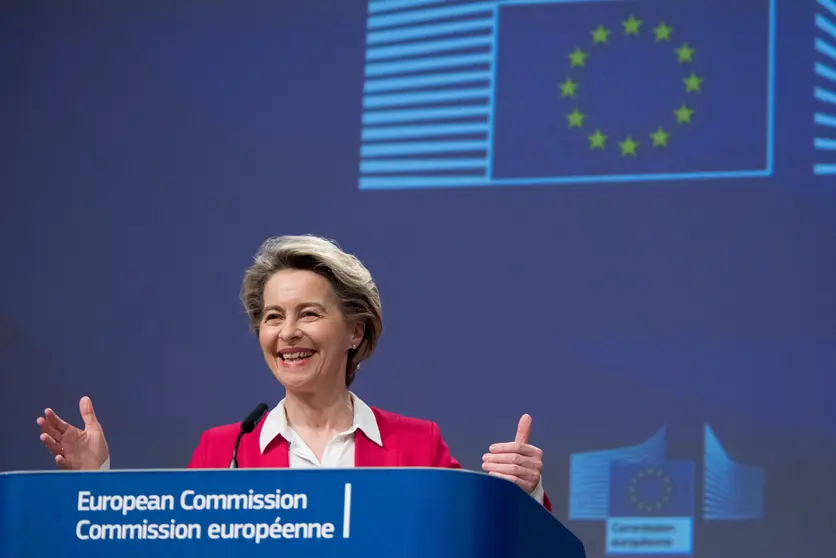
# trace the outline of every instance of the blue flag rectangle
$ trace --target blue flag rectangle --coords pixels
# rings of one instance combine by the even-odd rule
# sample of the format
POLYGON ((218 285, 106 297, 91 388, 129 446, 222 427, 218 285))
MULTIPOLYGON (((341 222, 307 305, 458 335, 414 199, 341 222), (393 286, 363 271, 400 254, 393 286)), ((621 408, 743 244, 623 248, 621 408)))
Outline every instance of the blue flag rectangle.
POLYGON ((611 463, 610 494, 610 503, 609 516, 625 518, 632 517, 693 517, 695 507, 695 463, 688 461, 666 461, 658 463, 611 463))
POLYGON ((771 174, 774 0, 755 0, 741 4, 727 0, 638 0, 632 1, 570 2, 500 4, 493 117, 493 179, 566 179, 582 177, 645 177, 663 174, 675 178, 771 174))

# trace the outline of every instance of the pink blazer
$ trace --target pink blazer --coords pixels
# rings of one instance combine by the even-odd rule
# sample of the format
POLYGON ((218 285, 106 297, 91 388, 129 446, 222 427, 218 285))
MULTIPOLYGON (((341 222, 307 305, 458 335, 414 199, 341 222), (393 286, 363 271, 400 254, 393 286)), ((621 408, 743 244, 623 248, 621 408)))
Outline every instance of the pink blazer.
MULTIPOLYGON (((355 435, 355 467, 420 467, 461 468, 459 462, 451 456, 447 445, 442 438, 436 422, 407 417, 372 407, 382 439, 382 448, 370 440, 358 429, 355 435)), ((211 428, 203 433, 188 465, 189 468, 228 468, 235 440, 240 430, 240 422, 211 428)), ((239 445, 237 459, 240 468, 289 468, 289 450, 287 441, 281 436, 276 436, 262 454, 259 447, 259 437, 265 420, 261 420, 252 432, 243 436, 239 445)), ((551 504, 546 494, 543 506, 551 512, 551 504)))

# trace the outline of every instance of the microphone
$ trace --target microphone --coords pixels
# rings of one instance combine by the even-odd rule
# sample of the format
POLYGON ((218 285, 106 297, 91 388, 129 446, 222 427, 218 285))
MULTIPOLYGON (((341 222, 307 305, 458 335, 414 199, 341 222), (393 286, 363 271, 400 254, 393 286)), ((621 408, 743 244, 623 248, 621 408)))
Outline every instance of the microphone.
POLYGON ((238 446, 243 435, 253 431, 256 425, 260 420, 268 409, 268 405, 262 402, 257 405, 242 422, 240 431, 236 439, 233 450, 232 458, 229 465, 230 469, 238 468, 237 456, 238 446))

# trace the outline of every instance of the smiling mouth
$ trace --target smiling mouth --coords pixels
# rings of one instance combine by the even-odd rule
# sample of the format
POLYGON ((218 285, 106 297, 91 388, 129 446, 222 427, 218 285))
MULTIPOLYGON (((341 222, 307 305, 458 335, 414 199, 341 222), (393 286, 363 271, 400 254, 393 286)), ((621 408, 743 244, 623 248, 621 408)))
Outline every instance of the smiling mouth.
POLYGON ((300 350, 300 351, 280 353, 278 355, 281 360, 287 362, 300 362, 310 358, 315 354, 315 351, 309 350, 300 350))

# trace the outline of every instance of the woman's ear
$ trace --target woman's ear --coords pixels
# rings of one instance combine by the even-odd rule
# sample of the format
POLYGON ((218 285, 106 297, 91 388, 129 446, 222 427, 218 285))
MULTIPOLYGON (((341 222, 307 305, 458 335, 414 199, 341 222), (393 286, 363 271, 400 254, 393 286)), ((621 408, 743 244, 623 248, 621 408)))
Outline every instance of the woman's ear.
POLYGON ((354 326, 353 331, 352 329, 351 344, 352 348, 356 348, 359 346, 363 339, 365 331, 365 325, 362 321, 358 321, 354 326))

